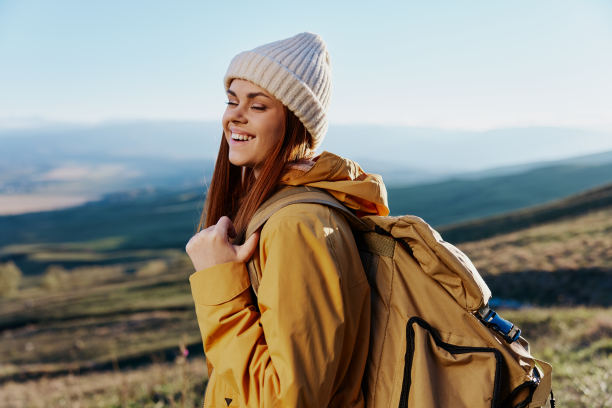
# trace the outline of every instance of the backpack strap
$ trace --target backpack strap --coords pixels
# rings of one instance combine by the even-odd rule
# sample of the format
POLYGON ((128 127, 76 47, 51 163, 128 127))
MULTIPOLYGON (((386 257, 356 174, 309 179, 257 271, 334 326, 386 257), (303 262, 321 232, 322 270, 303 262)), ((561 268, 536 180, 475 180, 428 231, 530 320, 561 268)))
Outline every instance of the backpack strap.
MULTIPOLYGON (((247 227, 245 236, 248 237, 263 226, 272 215, 281 209, 289 205, 300 203, 315 203, 329 206, 340 211, 347 219, 353 228, 363 229, 364 225, 362 221, 339 201, 330 194, 320 189, 306 186, 287 186, 274 194, 261 205, 254 215, 247 227)), ((259 277, 253 256, 247 264, 251 285, 256 296, 257 295, 259 284, 259 277)))

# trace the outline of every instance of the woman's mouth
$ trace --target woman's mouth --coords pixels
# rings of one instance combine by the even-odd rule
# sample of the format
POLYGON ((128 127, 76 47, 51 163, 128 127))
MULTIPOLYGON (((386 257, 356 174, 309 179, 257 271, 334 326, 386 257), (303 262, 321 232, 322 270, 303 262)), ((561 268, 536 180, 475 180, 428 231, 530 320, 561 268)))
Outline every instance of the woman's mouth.
POLYGON ((230 133, 230 137, 232 141, 243 142, 249 141, 255 138, 255 136, 246 132, 241 129, 234 127, 229 127, 228 129, 230 133))
POLYGON ((255 138, 253 136, 243 134, 235 133, 232 132, 231 134, 231 138, 232 140, 241 141, 249 141, 255 138))

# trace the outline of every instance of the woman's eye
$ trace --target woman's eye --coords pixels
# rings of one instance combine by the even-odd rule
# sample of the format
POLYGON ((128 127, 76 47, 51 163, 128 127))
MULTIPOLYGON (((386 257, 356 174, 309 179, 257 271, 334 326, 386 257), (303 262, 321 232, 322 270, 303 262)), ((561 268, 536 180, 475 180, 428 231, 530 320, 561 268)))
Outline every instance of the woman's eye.
MULTIPOLYGON (((266 109, 266 107, 261 105, 252 105, 251 108, 253 109, 262 111, 266 109)), ((228 105, 234 106, 238 106, 239 104, 239 103, 232 101, 226 101, 228 102, 224 102, 228 105)))

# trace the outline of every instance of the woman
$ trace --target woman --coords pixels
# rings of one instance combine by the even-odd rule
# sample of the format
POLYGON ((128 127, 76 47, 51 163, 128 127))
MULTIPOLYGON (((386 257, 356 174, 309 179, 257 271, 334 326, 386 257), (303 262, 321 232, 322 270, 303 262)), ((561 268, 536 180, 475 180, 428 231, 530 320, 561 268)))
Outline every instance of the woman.
POLYGON ((244 237, 248 223, 259 206, 281 187, 304 185, 324 189, 358 214, 388 214, 385 189, 379 176, 365 174, 356 163, 327 152, 315 157, 315 151, 322 141, 327 129, 327 111, 331 84, 330 60, 325 44, 319 36, 311 33, 300 34, 240 53, 231 62, 224 79, 228 102, 222 121, 223 137, 200 226, 206 227, 191 238, 186 248, 196 272, 189 276, 205 352, 211 373, 205 397, 204 407, 363 407, 361 382, 368 350, 370 313, 369 288, 349 224, 341 214, 324 205, 308 203, 290 205, 275 213, 258 233, 244 237), (251 291, 246 263, 252 257, 261 273, 258 296, 251 291))

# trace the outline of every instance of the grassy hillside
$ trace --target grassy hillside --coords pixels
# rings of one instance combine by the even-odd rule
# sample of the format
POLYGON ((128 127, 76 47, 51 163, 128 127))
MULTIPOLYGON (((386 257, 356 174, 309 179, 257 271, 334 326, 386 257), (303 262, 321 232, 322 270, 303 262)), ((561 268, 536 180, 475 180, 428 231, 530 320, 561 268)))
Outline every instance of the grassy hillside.
POLYGON ((472 242, 463 243, 458 245, 472 260, 491 288, 494 296, 540 305, 571 304, 612 306, 612 214, 612 204, 606 208, 590 212, 580 216, 565 218, 510 233, 472 242))
POLYGON ((110 196, 103 201, 88 204, 80 207, 56 211, 0 217, 0 262, 12 260, 28 275, 39 274, 51 265, 60 264, 66 267, 77 267, 115 264, 148 259, 155 256, 154 252, 158 252, 166 248, 181 249, 196 230, 204 197, 202 192, 194 190, 180 191, 138 191, 110 196))
POLYGON ((21 289, 16 295, 0 299, 0 330, 2 334, 0 380, 36 378, 45 375, 53 375, 112 368, 113 364, 127 364, 134 365, 151 362, 151 356, 174 357, 180 344, 201 354, 201 343, 187 277, 192 271, 185 254, 177 254, 172 261, 158 265, 145 264, 134 274, 115 269, 110 271, 102 268, 66 270, 53 281, 47 276, 30 278, 23 282, 21 289))
POLYGON ((439 228, 440 232, 444 234, 446 240, 457 243, 482 239, 496 235, 526 228, 562 218, 574 217, 595 210, 612 206, 612 183, 591 190, 556 201, 497 216, 483 218, 478 220, 465 222, 439 228))
MULTIPOLYGON (((133 196, 118 195, 100 203, 69 211, 0 218, 5 231, 12 231, 0 251, 5 260, 16 259, 33 272, 24 276, 17 292, 0 300, 0 406, 121 406, 199 406, 206 382, 201 341, 188 282, 192 267, 184 252, 184 243, 197 223, 202 196, 194 192, 160 194, 143 192, 133 196)), ((520 325, 535 355, 553 363, 555 371, 554 384, 556 399, 566 406, 587 407, 610 405, 612 361, 612 229, 612 207, 609 186, 552 204, 509 216, 501 223, 521 229, 457 245, 471 257, 498 301, 522 305, 518 310, 502 310, 500 314, 520 325)), ((462 233, 473 237, 489 222, 464 224, 462 233)))

